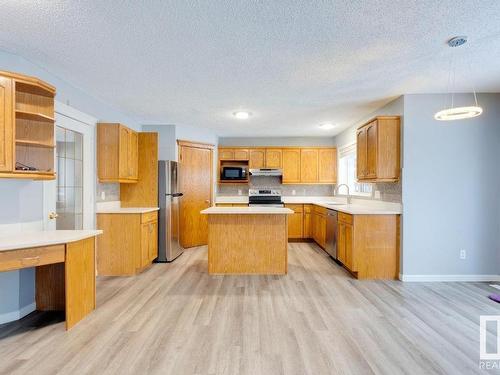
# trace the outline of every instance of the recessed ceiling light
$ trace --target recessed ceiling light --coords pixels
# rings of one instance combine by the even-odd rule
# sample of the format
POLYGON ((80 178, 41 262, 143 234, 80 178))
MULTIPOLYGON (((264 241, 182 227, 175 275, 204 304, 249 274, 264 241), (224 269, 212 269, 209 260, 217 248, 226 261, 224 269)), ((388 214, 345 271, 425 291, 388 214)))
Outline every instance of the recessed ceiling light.
POLYGON ((237 111, 233 113, 233 116, 237 118, 237 119, 241 119, 243 120, 247 119, 252 115, 251 112, 243 111, 237 111))
POLYGON ((336 127, 336 125, 329 122, 325 123, 323 123, 319 125, 320 128, 326 130, 328 130, 332 129, 336 127))

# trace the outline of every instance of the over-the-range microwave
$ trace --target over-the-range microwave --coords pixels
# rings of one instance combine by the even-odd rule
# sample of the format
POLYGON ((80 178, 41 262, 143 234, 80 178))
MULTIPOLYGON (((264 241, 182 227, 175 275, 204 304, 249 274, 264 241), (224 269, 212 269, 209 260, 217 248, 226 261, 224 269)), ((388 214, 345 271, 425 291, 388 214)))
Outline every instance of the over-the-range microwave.
POLYGON ((222 166, 221 169, 221 173, 220 180, 230 181, 247 180, 248 177, 247 172, 247 168, 242 166, 222 166))

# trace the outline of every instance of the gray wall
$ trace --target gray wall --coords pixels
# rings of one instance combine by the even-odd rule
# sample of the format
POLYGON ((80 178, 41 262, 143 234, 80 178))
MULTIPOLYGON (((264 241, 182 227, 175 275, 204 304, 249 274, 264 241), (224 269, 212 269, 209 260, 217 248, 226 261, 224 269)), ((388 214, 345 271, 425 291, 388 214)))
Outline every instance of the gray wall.
POLYGON ((403 200, 403 271, 405 275, 460 275, 464 274, 481 275, 498 275, 500 271, 500 131, 500 94, 479 94, 479 103, 483 108, 484 114, 474 119, 449 122, 434 121, 433 114, 443 108, 444 95, 405 95, 403 200), (467 250, 467 260, 458 259, 460 248, 467 250))
POLYGON ((261 146, 335 146, 334 137, 328 136, 323 137, 219 137, 219 146, 252 146, 256 147, 261 146))
MULTIPOLYGON (((41 181, 30 181, 3 179, 0 182, 0 208, 0 225, 6 225, 16 223, 23 223, 41 221, 43 220, 43 190, 41 181)), ((34 269, 26 269, 20 271, 0 272, 0 316, 16 312, 33 303, 34 289, 34 269)))
POLYGON ((142 125, 142 131, 149 132, 158 132, 159 152, 159 160, 177 160, 176 149, 176 125, 142 125))

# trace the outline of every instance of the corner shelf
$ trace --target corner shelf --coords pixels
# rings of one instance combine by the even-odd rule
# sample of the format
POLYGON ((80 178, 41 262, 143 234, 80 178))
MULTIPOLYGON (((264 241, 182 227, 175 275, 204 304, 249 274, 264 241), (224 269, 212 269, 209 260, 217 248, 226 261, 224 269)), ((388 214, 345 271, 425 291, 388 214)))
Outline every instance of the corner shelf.
POLYGON ((52 123, 56 120, 54 118, 43 114, 42 113, 30 112, 22 110, 16 110, 16 118, 21 119, 36 121, 52 123))
POLYGON ((49 144, 41 142, 29 140, 23 140, 19 139, 14 142, 18 145, 21 145, 37 147, 46 148, 54 148, 57 147, 53 144, 49 144))

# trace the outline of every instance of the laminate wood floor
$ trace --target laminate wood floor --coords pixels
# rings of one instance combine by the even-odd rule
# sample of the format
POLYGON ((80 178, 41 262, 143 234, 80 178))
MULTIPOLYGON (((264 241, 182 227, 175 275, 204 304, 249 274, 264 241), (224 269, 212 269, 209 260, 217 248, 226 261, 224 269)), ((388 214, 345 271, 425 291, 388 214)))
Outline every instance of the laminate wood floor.
POLYGON ((208 276, 207 271, 207 251, 205 247, 188 250, 173 264, 156 264, 138 277, 99 278, 97 285, 97 310, 67 333, 60 317, 36 313, 18 322, 0 327, 0 374, 260 374, 485 374, 479 367, 479 314, 500 314, 500 305, 488 300, 487 294, 494 291, 487 283, 403 283, 396 281, 358 281, 353 279, 313 243, 291 243, 289 253, 289 275, 282 276, 208 276))

